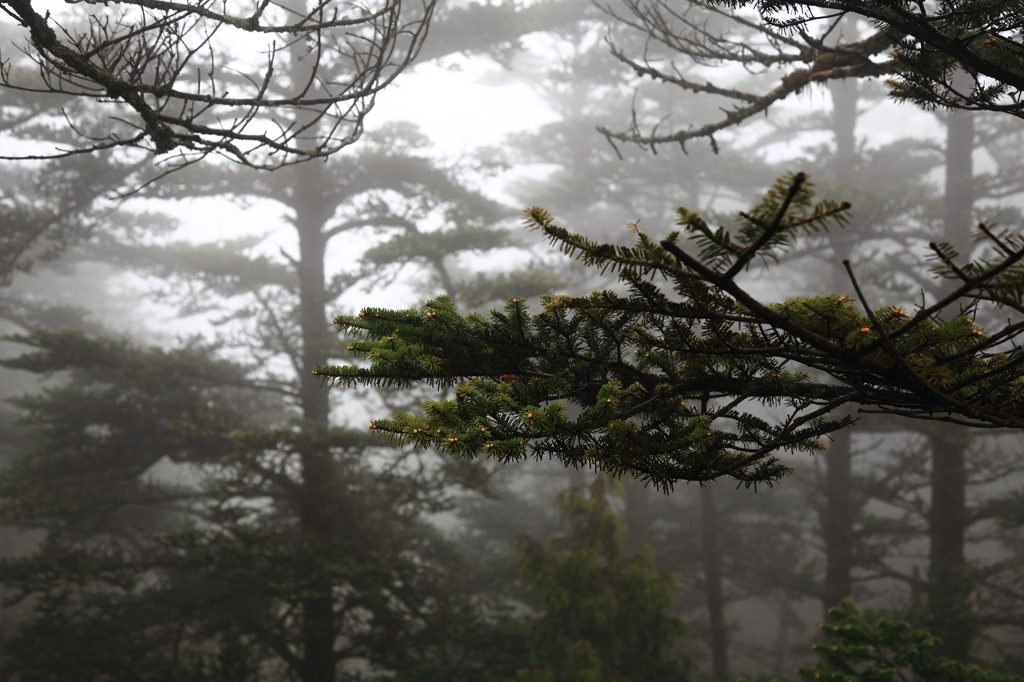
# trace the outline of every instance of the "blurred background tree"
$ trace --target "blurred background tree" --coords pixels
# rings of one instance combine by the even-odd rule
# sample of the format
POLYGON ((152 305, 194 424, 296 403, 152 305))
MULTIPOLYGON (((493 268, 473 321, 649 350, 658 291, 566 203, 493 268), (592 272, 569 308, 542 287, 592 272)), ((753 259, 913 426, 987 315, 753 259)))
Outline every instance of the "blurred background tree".
POLYGON ((631 557, 623 556, 623 521, 611 508, 609 498, 616 488, 609 478, 598 477, 584 489, 571 488, 561 493, 558 500, 563 521, 569 526, 569 534, 542 544, 526 535, 518 537, 522 579, 541 604, 541 613, 530 629, 531 669, 520 671, 517 679, 526 682, 593 680, 616 682, 628 680, 689 680, 689 662, 678 652, 679 641, 686 633, 684 622, 670 614, 675 584, 671 575, 657 571, 653 550, 647 544, 631 557))

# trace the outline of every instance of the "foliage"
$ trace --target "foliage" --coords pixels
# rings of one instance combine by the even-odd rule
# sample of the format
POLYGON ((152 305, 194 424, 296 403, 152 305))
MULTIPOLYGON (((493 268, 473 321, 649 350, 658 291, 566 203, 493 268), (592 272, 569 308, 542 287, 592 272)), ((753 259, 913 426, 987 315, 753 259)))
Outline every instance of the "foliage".
POLYGON ((531 669, 519 671, 519 682, 573 682, 680 681, 688 679, 689 664, 673 650, 686 631, 683 622, 669 614, 675 582, 669 574, 657 572, 652 549, 646 546, 629 559, 622 557, 622 521, 612 509, 608 497, 614 484, 600 476, 586 490, 570 489, 560 494, 559 503, 563 520, 570 526, 569 534, 544 545, 526 536, 519 537, 522 580, 540 597, 543 611, 531 634, 531 669))
POLYGON ((225 618, 226 609, 211 606, 211 596, 172 564, 156 539, 169 529, 196 518, 203 492, 193 467, 227 456, 234 448, 228 434, 246 423, 245 413, 257 418, 268 406, 246 389, 245 369, 209 358, 210 348, 196 347, 178 350, 138 349, 122 341, 93 339, 80 332, 39 332, 11 339, 32 349, 2 362, 5 367, 41 374, 61 373, 61 380, 35 395, 13 400, 21 409, 24 446, 11 453, 0 477, 0 513, 5 524, 47 530, 46 538, 32 553, 2 559, 0 570, 6 608, 30 603, 31 613, 5 636, 0 664, 3 675, 35 680, 90 679, 197 679, 201 671, 228 680, 245 679, 267 650, 237 629, 207 630, 211 621, 225 618))
POLYGON ((261 392, 244 367, 211 358, 211 348, 200 347, 170 351, 137 348, 122 341, 92 339, 78 332, 38 332, 14 339, 34 349, 2 364, 35 373, 62 373, 61 382, 37 395, 18 399, 26 441, 0 473, 0 511, 4 523, 48 530, 44 542, 30 554, 0 560, 0 578, 7 607, 29 603, 33 611, 6 636, 0 656, 2 675, 24 679, 201 680, 310 679, 295 649, 309 602, 323 595, 334 610, 339 663, 357 659, 372 667, 398 671, 432 661, 437 669, 467 655, 448 645, 446 631, 475 628, 479 639, 489 633, 478 611, 450 579, 460 568, 451 547, 422 518, 448 508, 452 478, 445 467, 424 471, 412 457, 394 459, 380 472, 364 456, 368 434, 294 423, 273 427, 283 408, 261 392), (311 450, 330 460, 344 486, 326 507, 313 508, 296 460, 311 450), (302 529, 311 513, 346 521, 320 535, 302 529))
POLYGON ((503 312, 462 317, 446 297, 430 301, 419 312, 366 308, 356 316, 335 317, 338 329, 363 331, 369 338, 348 348, 369 358, 371 366, 319 367, 314 373, 330 384, 457 385, 454 400, 425 402, 422 416, 405 414, 372 423, 371 429, 423 447, 432 446, 458 456, 490 455, 504 461, 552 455, 570 466, 591 466, 617 474, 629 473, 668 488, 677 480, 709 480, 726 474, 746 483, 774 480, 786 471, 774 453, 781 449, 824 450, 823 435, 853 423, 850 417, 831 418, 833 410, 848 403, 900 415, 980 425, 1015 426, 1021 424, 1020 350, 996 350, 1021 332, 1017 322, 991 336, 975 326, 965 310, 983 300, 1017 306, 1011 295, 1020 287, 1011 269, 1024 255, 1020 245, 993 236, 1002 252, 995 258, 958 267, 948 246, 933 247, 945 273, 962 281, 952 294, 911 314, 896 306, 861 310, 847 294, 793 299, 780 304, 763 304, 736 281, 755 258, 771 261, 804 230, 824 229, 845 219, 848 204, 816 203, 803 174, 781 179, 752 211, 740 214, 738 231, 712 230, 699 216, 680 208, 679 223, 700 252, 694 257, 678 247, 679 232, 657 244, 641 231, 635 248, 599 244, 560 228, 541 208, 527 211, 527 225, 542 230, 552 242, 594 269, 617 271, 629 295, 602 290, 587 297, 547 296, 541 313, 533 316, 522 299, 510 299, 503 312), (765 417, 765 408, 782 408, 782 417, 765 417), (668 293, 657 282, 663 277, 672 288, 668 293))
POLYGON ((6 339, 30 347, 32 351, 0 362, 2 366, 41 374, 71 370, 72 381, 44 389, 40 394, 13 399, 34 437, 0 475, 0 509, 7 520, 76 524, 126 506, 170 503, 189 496, 186 491, 149 484, 144 475, 161 462, 198 463, 220 457, 232 449, 227 433, 243 425, 243 409, 254 415, 261 413, 259 401, 238 391, 247 385, 242 368, 208 358, 209 349, 195 348, 173 351, 137 350, 121 340, 93 339, 80 332, 40 332, 6 339))
MULTIPOLYGON (((903 619, 881 616, 870 618, 861 614, 851 601, 845 600, 829 611, 830 621, 819 626, 828 640, 813 647, 822 660, 814 666, 797 668, 797 672, 803 680, 827 682, 931 682, 939 680, 946 682, 1021 682, 1021 675, 1000 672, 991 668, 972 667, 936 654, 940 641, 928 632, 914 627, 903 619)), ((743 677, 736 682, 748 682, 743 677)), ((769 682, 781 682, 777 677, 769 682)))
POLYGON ((814 667, 802 668, 798 671, 802 679, 829 682, 893 682, 907 680, 963 682, 1019 682, 1020 676, 1000 673, 990 670, 969 667, 960 662, 936 655, 935 650, 940 642, 924 630, 916 629, 903 620, 884 617, 868 620, 860 614, 850 601, 846 600, 829 611, 832 619, 821 627, 829 641, 814 647, 823 660, 814 667))

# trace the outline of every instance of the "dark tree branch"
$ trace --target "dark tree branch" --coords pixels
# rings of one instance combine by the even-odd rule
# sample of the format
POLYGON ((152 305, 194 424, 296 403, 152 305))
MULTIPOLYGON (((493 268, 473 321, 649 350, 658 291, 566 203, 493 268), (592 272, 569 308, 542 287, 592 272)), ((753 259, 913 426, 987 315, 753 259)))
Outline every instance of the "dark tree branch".
POLYGON ((374 96, 417 58, 437 0, 425 0, 411 9, 398 0, 380 0, 363 7, 322 2, 306 6, 296 0, 280 4, 259 3, 248 16, 234 16, 209 4, 133 0, 105 3, 106 11, 57 17, 37 11, 28 0, 2 0, 0 7, 26 30, 25 57, 38 67, 42 85, 29 81, 8 61, 0 75, 2 87, 94 100, 109 110, 107 131, 99 138, 82 132, 76 145, 37 157, 55 158, 117 147, 139 147, 159 155, 174 154, 167 163, 179 165, 214 152, 251 167, 272 168, 305 159, 329 156, 360 136, 364 117, 373 106, 374 96), (224 49, 234 40, 265 36, 263 66, 229 62, 224 49), (231 73, 254 74, 232 78, 231 73))

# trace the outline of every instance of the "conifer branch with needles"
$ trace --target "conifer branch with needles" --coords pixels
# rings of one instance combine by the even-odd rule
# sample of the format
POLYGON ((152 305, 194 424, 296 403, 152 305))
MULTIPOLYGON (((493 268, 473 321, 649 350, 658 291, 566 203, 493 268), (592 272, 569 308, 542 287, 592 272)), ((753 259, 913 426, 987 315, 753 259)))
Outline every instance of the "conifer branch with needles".
POLYGON ((728 475, 747 485, 773 482, 788 471, 779 456, 786 451, 816 452, 826 448, 829 434, 856 421, 841 407, 991 428, 1022 428, 1024 419, 1024 352, 1016 341, 1024 331, 1024 321, 988 336, 962 311, 1024 297, 1023 244, 1006 236, 998 237, 996 258, 957 265, 945 246, 935 247, 941 259, 934 274, 961 280, 950 294, 912 314, 896 305, 868 309, 853 270, 846 264, 858 300, 844 294, 798 297, 775 303, 762 301, 735 279, 756 256, 770 263, 804 231, 842 226, 851 207, 846 203, 814 202, 812 184, 802 173, 781 178, 754 208, 737 218, 738 229, 711 230, 698 215, 679 209, 679 231, 658 243, 640 231, 633 247, 601 244, 561 228, 544 209, 528 209, 525 222, 568 255, 602 272, 615 272, 628 293, 603 290, 582 297, 542 296, 540 312, 532 312, 522 298, 509 299, 503 310, 463 316, 447 296, 431 300, 418 310, 365 309, 357 315, 334 318, 339 331, 363 338, 348 347, 367 364, 316 368, 314 374, 330 385, 432 386, 454 388, 454 398, 425 402, 420 413, 373 421, 371 429, 400 441, 465 457, 490 456, 506 462, 547 456, 571 465, 636 476, 666 490, 679 481, 705 481, 728 475), (684 237, 702 249, 696 257, 680 243, 684 237))

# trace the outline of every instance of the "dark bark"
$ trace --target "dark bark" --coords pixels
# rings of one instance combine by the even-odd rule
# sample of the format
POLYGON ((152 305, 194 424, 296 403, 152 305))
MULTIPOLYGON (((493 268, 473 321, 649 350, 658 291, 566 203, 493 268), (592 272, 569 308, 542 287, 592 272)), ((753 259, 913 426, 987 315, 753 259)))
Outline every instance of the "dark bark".
POLYGON ((821 597, 825 611, 836 605, 843 599, 851 596, 852 588, 854 502, 851 495, 852 479, 852 464, 851 433, 847 430, 834 433, 826 454, 825 499, 822 522, 822 531, 826 563, 825 576, 821 597))
MULTIPOLYGON (((269 185, 282 202, 293 211, 292 221, 298 237, 299 258, 293 262, 299 281, 297 320, 299 328, 299 394, 302 423, 302 444, 297 448, 301 471, 301 497, 296 499, 303 549, 317 556, 328 556, 341 540, 341 525, 344 521, 345 479, 327 441, 330 405, 328 393, 312 375, 313 368, 326 363, 332 342, 328 320, 325 265, 328 240, 327 225, 339 203, 342 192, 332 188, 332 175, 324 163, 312 162, 280 170, 279 181, 269 185)), ((335 649, 338 631, 335 621, 334 584, 315 562, 309 562, 300 569, 306 572, 301 578, 308 592, 301 602, 301 666, 298 672, 301 682, 335 682, 337 662, 335 649)), ((290 80, 298 84, 311 76, 302 47, 297 40, 290 48, 290 80)), ((315 125, 315 119, 305 120, 299 117, 295 125, 315 125)), ((292 0, 295 6, 305 11, 305 0, 292 0)))
MULTIPOLYGON (((314 433, 325 433, 328 427, 329 395, 311 375, 312 368, 327 363, 327 350, 331 343, 325 308, 325 263, 327 240, 323 232, 335 206, 326 199, 322 186, 326 175, 317 164, 304 164, 293 169, 293 194, 291 206, 294 211, 294 226, 298 232, 300 257, 297 264, 300 286, 299 310, 301 337, 301 407, 306 429, 314 433)), ((336 539, 340 510, 338 496, 344 488, 339 469, 324 438, 306 438, 306 445, 300 453, 303 495, 299 501, 302 532, 311 547, 327 547, 336 539)), ((335 627, 333 586, 328 578, 315 575, 307 576, 307 583, 312 586, 310 594, 302 603, 302 682, 335 682, 335 627)))
POLYGON ((722 681, 730 679, 728 668, 728 634, 725 616, 725 604, 722 586, 722 556, 719 544, 719 532, 718 513, 712 487, 708 485, 700 488, 701 506, 701 536, 702 558, 705 576, 705 589, 709 619, 713 680, 722 681))
POLYGON ((952 431, 929 436, 932 449, 932 467, 931 482, 932 502, 929 518, 929 535, 930 539, 929 566, 928 616, 931 633, 943 640, 938 650, 942 655, 961 661, 967 661, 975 632, 969 599, 972 592, 964 547, 966 520, 966 476, 965 453, 967 444, 962 434, 952 431))

